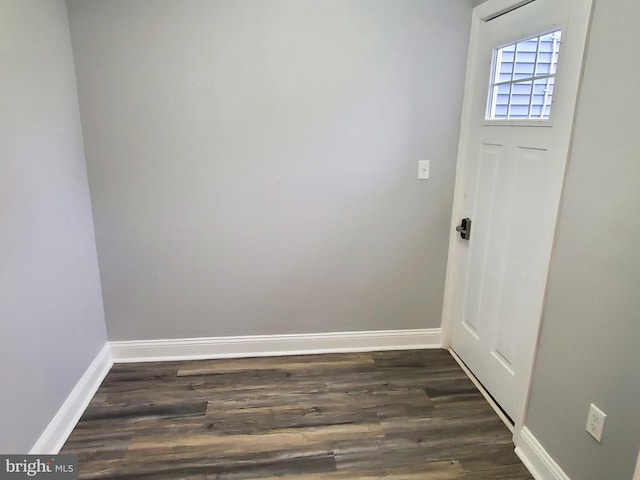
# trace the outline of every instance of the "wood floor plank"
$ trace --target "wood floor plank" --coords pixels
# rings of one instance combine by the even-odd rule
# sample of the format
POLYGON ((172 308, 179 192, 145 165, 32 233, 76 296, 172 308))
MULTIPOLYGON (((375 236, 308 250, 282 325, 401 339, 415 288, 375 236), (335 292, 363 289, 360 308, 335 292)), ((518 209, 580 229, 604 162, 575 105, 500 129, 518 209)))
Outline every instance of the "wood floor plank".
POLYGON ((98 407, 91 409, 85 413, 84 418, 86 421, 97 420, 111 420, 115 418, 123 419, 128 418, 135 418, 139 420, 166 418, 178 418, 192 416, 202 416, 206 413, 208 404, 205 402, 200 401, 198 402, 188 402, 163 404, 149 403, 121 406, 98 407))
POLYGON ((81 479, 146 479, 229 480, 262 479, 316 480, 375 479, 407 480, 532 479, 513 451, 511 435, 448 352, 437 350, 408 351, 191 361, 114 365, 60 453, 79 454, 81 479))
POLYGON ((215 450, 216 454, 232 455, 252 451, 266 452, 293 449, 300 445, 312 448, 329 445, 329 442, 338 442, 346 440, 366 438, 382 438, 384 434, 382 428, 378 424, 358 425, 334 425, 319 427, 310 427, 298 429, 291 429, 275 430, 266 434, 254 435, 218 435, 213 432, 205 435, 192 435, 184 437, 177 437, 157 439, 148 439, 132 442, 129 447, 129 452, 137 452, 141 451, 162 453, 189 448, 195 448, 215 450))
MULTIPOLYGON (((398 471, 388 468, 383 472, 360 473, 356 478, 353 473, 349 471, 343 471, 329 472, 321 474, 307 474, 286 476, 287 480, 343 480, 357 478, 361 480, 374 480, 383 478, 389 480, 457 480, 464 478, 465 472, 457 461, 445 461, 443 462, 434 462, 421 466, 420 472, 408 472, 398 471)), ((274 480, 282 477, 265 477, 264 480, 274 480)))
POLYGON ((208 361, 194 362, 179 369, 176 376, 180 376, 218 375, 227 373, 256 372, 263 370, 276 370, 288 372, 302 371, 306 372, 330 369, 334 371, 338 369, 351 368, 358 366, 370 366, 375 362, 369 354, 359 354, 348 358, 340 357, 336 358, 325 355, 316 355, 308 359, 304 357, 279 357, 267 362, 260 358, 216 361, 217 362, 208 361))

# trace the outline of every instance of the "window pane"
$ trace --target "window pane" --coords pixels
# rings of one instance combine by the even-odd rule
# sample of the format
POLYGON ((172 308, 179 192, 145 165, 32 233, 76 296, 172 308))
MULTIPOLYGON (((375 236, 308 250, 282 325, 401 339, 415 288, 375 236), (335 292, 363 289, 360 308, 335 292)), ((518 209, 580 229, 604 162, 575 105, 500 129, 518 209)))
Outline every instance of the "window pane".
POLYGON ((508 108, 507 105, 501 105, 503 106, 499 106, 496 108, 495 117, 493 118, 500 119, 507 119, 508 108))
POLYGON ((544 119, 548 119, 549 117, 552 100, 553 96, 554 78, 551 77, 546 79, 536 80, 534 81, 533 90, 533 94, 531 114, 531 118, 544 119))
POLYGON ((508 114, 508 109, 510 96, 511 86, 510 84, 495 86, 493 91, 494 99, 494 109, 492 118, 501 119, 506 119, 508 114))
POLYGON ((532 82, 525 82, 513 84, 509 112, 509 118, 515 118, 519 119, 524 118, 529 118, 530 105, 531 101, 532 82))
POLYGON ((512 45, 498 50, 497 55, 496 76, 495 83, 509 81, 512 79, 514 56, 515 47, 516 46, 512 45))
POLYGON ((536 66, 536 76, 555 74, 560 46, 561 32, 559 31, 540 37, 540 43, 536 66))
POLYGON ((514 80, 518 80, 526 78, 530 78, 534 76, 534 70, 536 61, 538 38, 521 42, 516 45, 516 55, 514 71, 514 80))
POLYGON ((561 42, 561 30, 525 40, 502 47, 495 51, 492 82, 490 88, 490 100, 487 111, 487 119, 548 119, 550 115, 555 77, 561 42))

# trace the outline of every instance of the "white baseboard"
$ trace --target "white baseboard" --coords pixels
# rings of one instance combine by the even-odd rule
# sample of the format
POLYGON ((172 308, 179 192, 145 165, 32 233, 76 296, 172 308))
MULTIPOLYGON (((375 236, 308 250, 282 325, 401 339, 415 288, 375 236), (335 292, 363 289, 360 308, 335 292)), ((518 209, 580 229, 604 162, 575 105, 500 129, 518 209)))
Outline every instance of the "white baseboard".
POLYGON ((62 447, 113 364, 108 342, 99 352, 43 432, 28 454, 57 454, 62 447))
POLYGON ((269 335, 155 340, 129 341, 115 341, 109 342, 113 359, 117 363, 161 361, 249 357, 370 351, 385 350, 422 349, 441 348, 441 328, 423 329, 305 334, 269 335))
POLYGON ((570 478, 547 452, 529 429, 525 426, 515 435, 514 440, 516 447, 516 453, 536 480, 570 480, 570 478))

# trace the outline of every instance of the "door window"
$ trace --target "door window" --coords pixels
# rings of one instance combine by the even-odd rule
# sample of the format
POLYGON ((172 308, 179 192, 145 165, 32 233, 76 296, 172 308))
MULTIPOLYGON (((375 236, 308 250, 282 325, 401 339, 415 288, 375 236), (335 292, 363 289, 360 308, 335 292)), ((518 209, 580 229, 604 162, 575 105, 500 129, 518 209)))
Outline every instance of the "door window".
POLYGON ((556 73, 561 43, 562 33, 560 29, 552 32, 498 48, 494 50, 493 63, 488 106, 486 116, 486 120, 545 120, 550 119, 556 73))

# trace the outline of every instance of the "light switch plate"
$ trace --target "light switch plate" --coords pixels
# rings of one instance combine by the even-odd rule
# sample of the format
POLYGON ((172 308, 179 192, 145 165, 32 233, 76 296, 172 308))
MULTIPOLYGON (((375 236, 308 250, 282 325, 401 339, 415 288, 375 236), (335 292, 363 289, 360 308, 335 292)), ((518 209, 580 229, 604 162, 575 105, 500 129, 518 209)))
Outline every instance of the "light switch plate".
POLYGON ((422 180, 429 179, 430 175, 430 161, 428 160, 419 160, 418 163, 418 179, 422 180))

